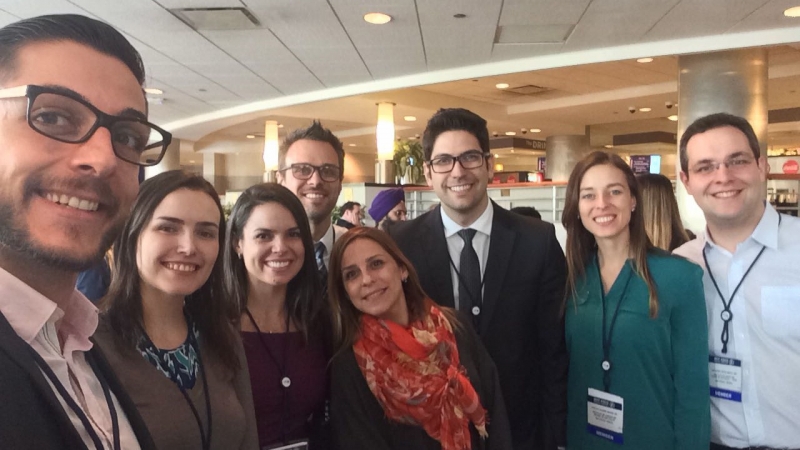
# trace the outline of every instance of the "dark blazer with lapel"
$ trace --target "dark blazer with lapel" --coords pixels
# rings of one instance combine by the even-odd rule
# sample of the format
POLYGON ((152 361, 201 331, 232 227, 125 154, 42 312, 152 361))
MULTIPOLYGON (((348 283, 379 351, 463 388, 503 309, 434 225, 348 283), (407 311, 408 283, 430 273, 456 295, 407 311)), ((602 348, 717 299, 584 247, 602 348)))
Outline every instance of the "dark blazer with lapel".
MULTIPOLYGON (((551 224, 512 213, 491 202, 494 211, 488 259, 485 267, 483 305, 479 321, 479 334, 497 367, 516 450, 553 449, 565 443, 567 365, 563 318, 561 314, 566 272, 565 259, 551 224)), ((453 288, 449 257, 441 216, 440 206, 414 220, 393 225, 388 231, 417 270, 424 290, 435 302, 450 307, 454 307, 453 288)))
MULTIPOLYGON (((74 427, 55 393, 30 354, 29 345, 17 335, 4 316, 0 313, 0 448, 19 450, 47 450, 86 449, 87 447, 74 427)), ((95 345, 85 356, 94 362, 99 376, 103 377, 116 397, 122 409, 117 411, 119 416, 126 416, 143 450, 155 449, 155 446, 135 406, 123 389, 97 345, 95 345)))

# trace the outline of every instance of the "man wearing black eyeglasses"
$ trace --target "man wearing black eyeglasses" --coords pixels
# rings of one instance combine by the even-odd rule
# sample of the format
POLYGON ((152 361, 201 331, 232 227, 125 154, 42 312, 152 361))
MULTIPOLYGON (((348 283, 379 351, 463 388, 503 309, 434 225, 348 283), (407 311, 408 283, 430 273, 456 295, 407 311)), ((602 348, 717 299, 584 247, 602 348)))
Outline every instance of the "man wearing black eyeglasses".
POLYGON ((119 32, 99 21, 74 14, 31 18, 0 28, 0 196, 0 447, 18 449, 134 449, 155 447, 130 398, 124 393, 102 354, 90 339, 98 324, 97 309, 74 288, 78 273, 102 257, 122 226, 137 193, 139 168, 159 162, 171 138, 169 133, 147 122, 147 106, 142 87, 145 77, 141 57, 119 32))
POLYGON ((332 213, 336 205, 342 186, 344 163, 344 151, 342 143, 329 129, 323 128, 319 121, 314 121, 309 127, 295 130, 286 137, 279 148, 279 167, 277 181, 292 191, 300 200, 306 211, 315 245, 315 254, 324 292, 327 284, 327 268, 332 247, 337 237, 345 233, 348 229, 332 224, 332 213))
MULTIPOLYGON (((494 175, 486 121, 472 112, 462 109, 441 109, 429 121, 423 135, 426 180, 436 193, 441 203, 439 207, 409 222, 401 222, 389 227, 389 231, 416 269, 425 292, 436 302, 457 309, 465 322, 475 327, 496 365, 515 450, 554 450, 565 441, 567 362, 563 322, 560 314, 565 284, 566 262, 552 225, 515 214, 502 208, 489 199, 487 185, 494 175)), ((496 427, 502 418, 495 417, 493 421, 496 427)))

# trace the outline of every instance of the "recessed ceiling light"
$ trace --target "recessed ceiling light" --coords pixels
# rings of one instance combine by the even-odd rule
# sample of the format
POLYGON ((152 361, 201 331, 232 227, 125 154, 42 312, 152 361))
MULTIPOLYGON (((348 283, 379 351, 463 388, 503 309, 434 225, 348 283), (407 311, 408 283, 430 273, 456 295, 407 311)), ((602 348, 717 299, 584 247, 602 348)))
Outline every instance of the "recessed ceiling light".
POLYGON ((390 22, 392 19, 392 17, 384 13, 376 12, 372 12, 364 15, 363 20, 371 24, 381 25, 390 22))
POLYGON ((404 116, 404 120, 407 121, 412 122, 417 120, 418 119, 414 116, 408 115, 409 116, 404 116))
POLYGON ((678 120, 678 116, 676 115, 671 115, 666 118, 671 121, 676 121, 678 120))
POLYGON ((163 90, 156 88, 145 88, 144 91, 148 94, 157 95, 161 95, 163 94, 163 90))
POLYGON ((640 58, 636 60, 639 63, 649 63, 653 61, 653 58, 649 57, 644 57, 646 58, 640 58))
POLYGON ((196 162, 194 160, 190 160, 189 162, 190 164, 194 164, 196 162))
POLYGON ((795 6, 797 7, 793 7, 786 9, 783 14, 787 17, 800 17, 800 6, 795 6))
POLYGON ((509 87, 509 84, 507 83, 497 83, 496 86, 496 88, 501 89, 505 89, 509 87))
POLYGON ((249 139, 254 139, 255 137, 255 135, 251 134, 246 135, 246 138, 249 139))
POLYGON ((278 128, 284 128, 284 125, 282 124, 278 124, 278 128))
POLYGON ((639 108, 639 111, 642 112, 648 112, 652 111, 652 109, 648 107, 642 107, 644 108, 639 108))
POLYGON ((613 148, 613 145, 609 144, 605 144, 607 145, 604 145, 604 148, 608 149, 613 148))
POLYGON ((505 135, 509 136, 513 136, 516 135, 516 132, 512 131, 509 131, 505 132, 505 135))
POLYGON ((349 144, 348 145, 348 146, 353 147, 357 146, 356 145, 355 143, 351 143, 349 144))
POLYGON ((529 130, 531 133, 539 133, 543 130, 536 128, 533 128, 529 130))
POLYGON ((495 158, 499 158, 501 156, 499 154, 495 153, 494 156, 495 158))

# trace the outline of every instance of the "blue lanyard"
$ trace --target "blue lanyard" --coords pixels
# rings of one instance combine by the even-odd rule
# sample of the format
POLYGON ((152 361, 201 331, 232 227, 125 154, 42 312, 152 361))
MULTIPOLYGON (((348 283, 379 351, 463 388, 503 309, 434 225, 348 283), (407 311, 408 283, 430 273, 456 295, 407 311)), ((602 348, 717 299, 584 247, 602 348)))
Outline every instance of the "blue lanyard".
MULTIPOLYGON (((606 331, 606 298, 603 286, 602 275, 600 269, 599 258, 596 258, 596 262, 602 307, 602 337, 603 359, 601 366, 603 373, 603 382, 605 392, 609 392, 610 386, 610 373, 611 369, 610 354, 612 337, 616 322, 620 309, 621 304, 627 291, 630 280, 632 276, 632 270, 629 270, 625 283, 618 302, 614 311, 608 331, 606 331)), ((626 261, 626 265, 629 263, 626 261)))

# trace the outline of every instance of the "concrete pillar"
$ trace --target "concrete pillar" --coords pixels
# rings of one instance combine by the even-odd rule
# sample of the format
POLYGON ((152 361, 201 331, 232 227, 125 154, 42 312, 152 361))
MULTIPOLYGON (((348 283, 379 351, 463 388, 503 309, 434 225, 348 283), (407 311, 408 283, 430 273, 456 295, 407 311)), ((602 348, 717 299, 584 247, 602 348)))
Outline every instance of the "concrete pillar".
POLYGON ((567 181, 571 172, 578 161, 588 154, 590 149, 588 136, 584 135, 555 135, 546 138, 546 178, 556 181, 567 181))
POLYGON ((180 139, 173 139, 167 149, 160 163, 154 166, 146 167, 145 170, 145 179, 148 179, 161 173, 166 171, 180 169, 180 139))
MULTIPOLYGON (((678 119, 678 143, 686 128, 696 119, 713 113, 724 112, 743 117, 751 123, 758 138, 762 153, 765 154, 767 147, 768 106, 767 100, 768 64, 767 49, 757 48, 690 55, 679 56, 679 96, 678 119)), ((678 182, 676 186, 676 194, 681 215, 685 226, 696 233, 704 231, 705 221, 702 211, 688 194, 682 183, 678 182)), ((677 163, 676 172, 680 172, 680 162, 677 163)))
POLYGON ((217 192, 225 192, 227 189, 227 181, 225 167, 225 155, 218 153, 208 152, 206 153, 202 153, 203 159, 203 177, 208 181, 213 184, 217 192))

